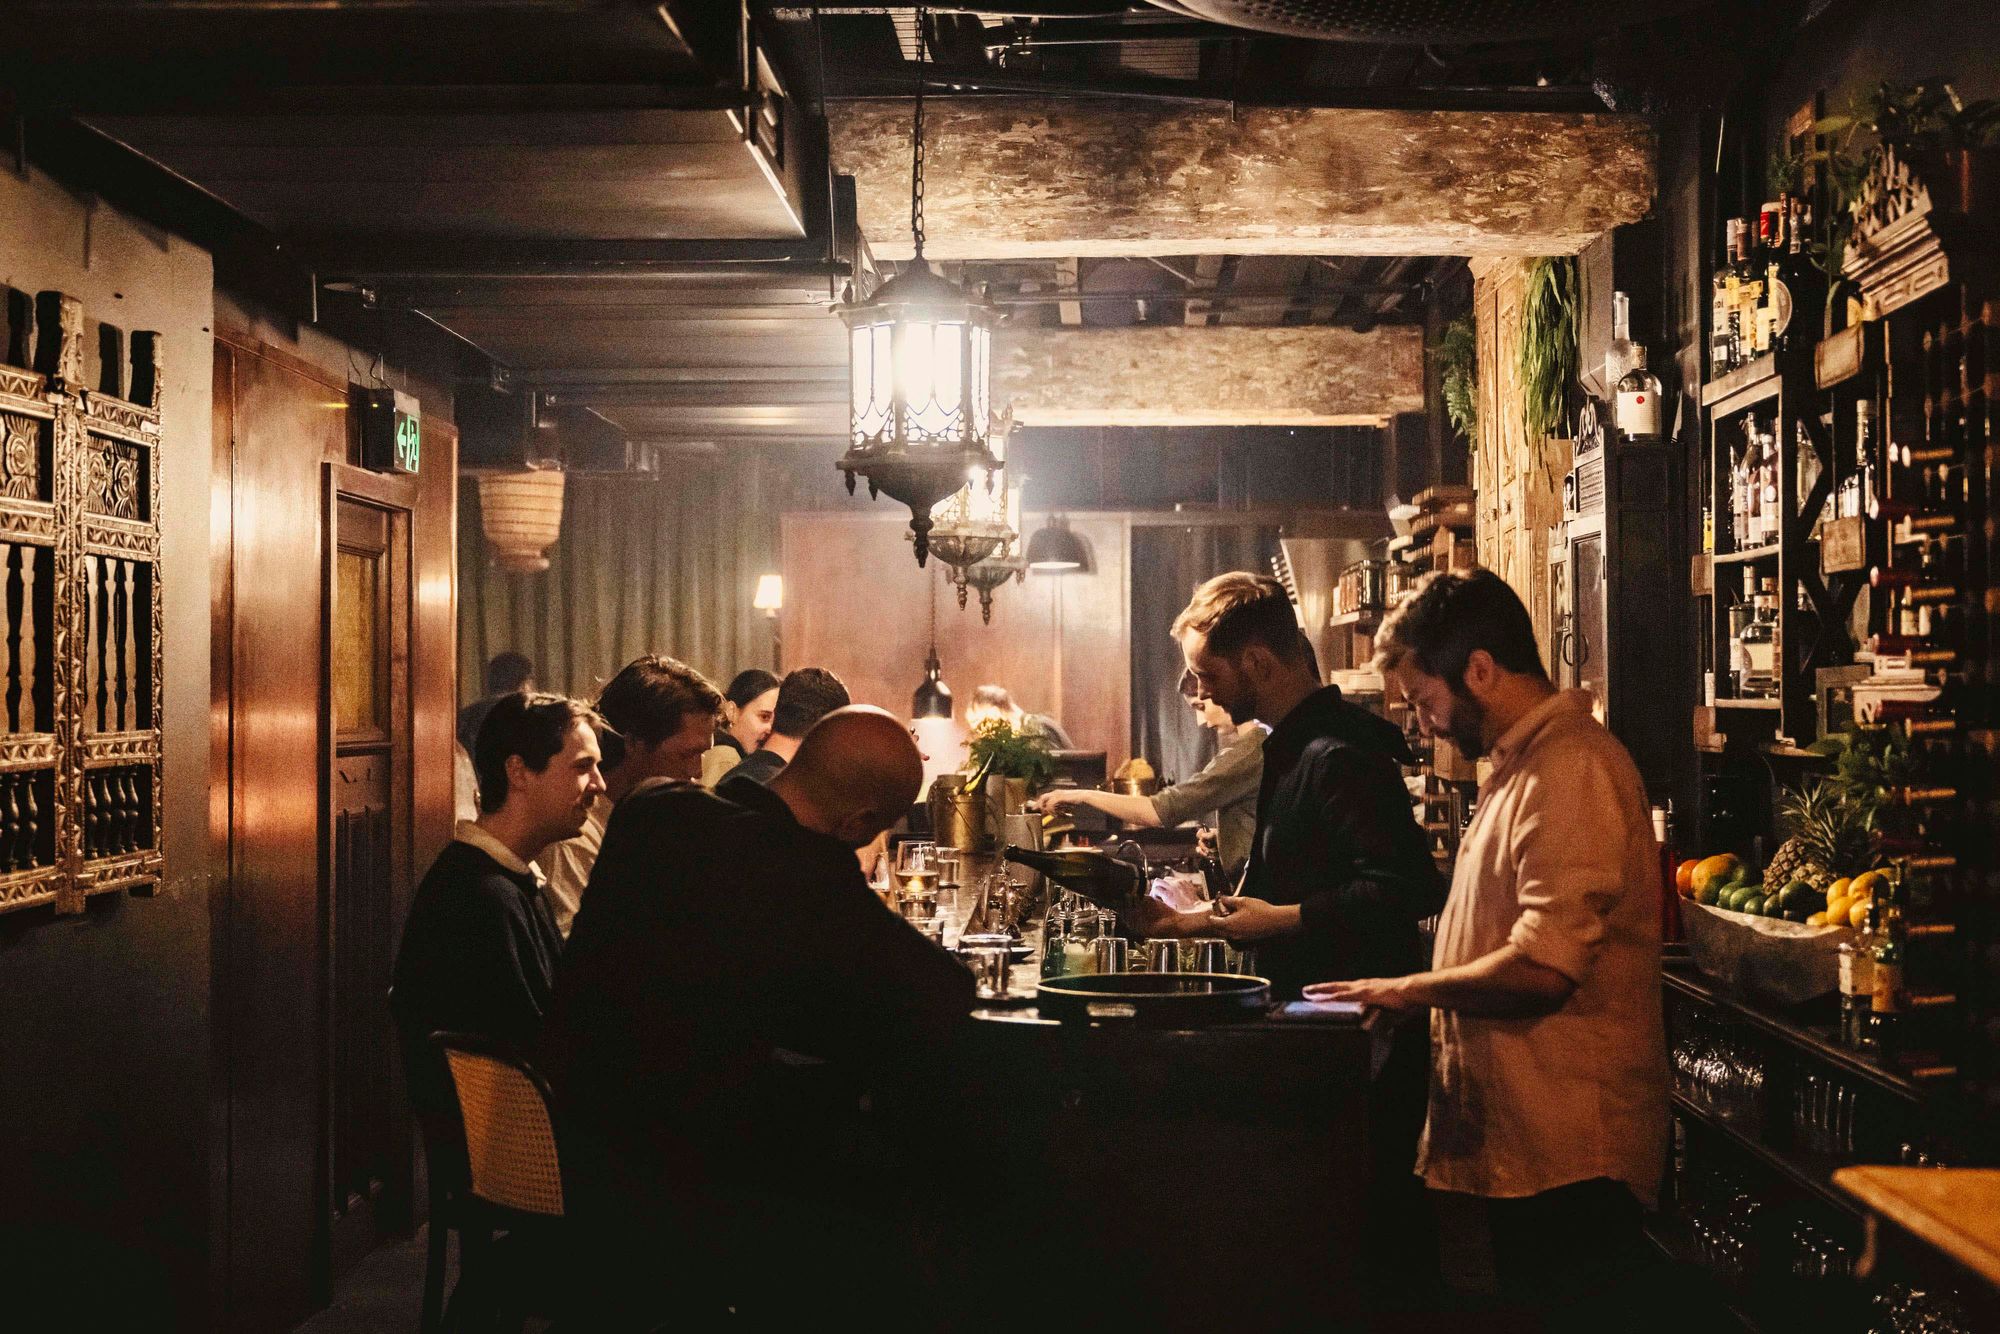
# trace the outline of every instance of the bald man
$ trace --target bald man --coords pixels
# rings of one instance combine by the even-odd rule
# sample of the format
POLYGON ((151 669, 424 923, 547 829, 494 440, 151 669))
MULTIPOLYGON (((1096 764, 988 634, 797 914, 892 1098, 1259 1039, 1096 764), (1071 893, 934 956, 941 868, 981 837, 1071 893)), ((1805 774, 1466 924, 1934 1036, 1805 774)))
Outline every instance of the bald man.
POLYGON ((818 1315, 882 1300, 858 1287, 900 1270, 893 1258, 853 1259, 856 1241, 886 1234, 879 1219, 853 1219, 879 1169, 858 1167, 854 1146, 869 1139, 864 1094, 882 1111, 935 1078, 973 1002, 970 974, 881 903, 864 881, 854 853, 908 811, 922 785, 922 760, 903 723, 879 709, 852 706, 830 713, 805 735, 792 762, 766 786, 741 778, 710 792, 688 784, 639 791, 617 807, 561 963, 540 1056, 567 1115, 562 1130, 570 1212, 603 1270, 591 1287, 623 1301, 618 1311, 596 1313, 593 1328, 642 1327, 665 1310, 686 1311, 690 1283, 747 1318, 791 1318, 771 1304, 804 1299, 818 1315), (671 1280, 661 1277, 662 1255, 686 1262, 671 1280))

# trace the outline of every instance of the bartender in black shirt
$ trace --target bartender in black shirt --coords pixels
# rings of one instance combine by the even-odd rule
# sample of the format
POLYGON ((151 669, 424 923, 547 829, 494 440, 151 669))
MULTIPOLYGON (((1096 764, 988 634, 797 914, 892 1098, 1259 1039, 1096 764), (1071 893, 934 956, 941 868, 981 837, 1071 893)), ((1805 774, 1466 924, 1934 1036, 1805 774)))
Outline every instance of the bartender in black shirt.
MULTIPOLYGON (((1147 899, 1132 923, 1144 935, 1217 935, 1256 950, 1257 972, 1271 980, 1274 998, 1295 999, 1305 984, 1328 978, 1405 975, 1426 967, 1418 923, 1441 910, 1447 891, 1416 820, 1399 766, 1412 758, 1401 733, 1388 722, 1345 701, 1337 687, 1320 685, 1291 600, 1275 578, 1235 571, 1204 582, 1171 627, 1199 689, 1240 723, 1255 719, 1267 725, 1256 830, 1241 896, 1221 899, 1214 914, 1181 914, 1147 899)), ((1379 1064, 1369 1092, 1371 1271, 1379 1297, 1401 1299, 1435 1273, 1427 1207, 1412 1171, 1427 1100, 1428 1059, 1426 1025, 1404 1024, 1379 1038, 1379 1064)))
POLYGON ((1221 900, 1215 917, 1174 914, 1150 906, 1137 924, 1144 934, 1217 935, 1256 949, 1259 969, 1282 999, 1295 999, 1304 985, 1321 978, 1408 974, 1424 966, 1417 923, 1440 910, 1446 891, 1413 813, 1399 766, 1412 758, 1400 731, 1379 717, 1344 701, 1338 689, 1318 683, 1291 602, 1276 579, 1237 571, 1205 582, 1172 627, 1199 689, 1240 723, 1254 719, 1268 726, 1259 796, 1257 826, 1241 896, 1221 900))

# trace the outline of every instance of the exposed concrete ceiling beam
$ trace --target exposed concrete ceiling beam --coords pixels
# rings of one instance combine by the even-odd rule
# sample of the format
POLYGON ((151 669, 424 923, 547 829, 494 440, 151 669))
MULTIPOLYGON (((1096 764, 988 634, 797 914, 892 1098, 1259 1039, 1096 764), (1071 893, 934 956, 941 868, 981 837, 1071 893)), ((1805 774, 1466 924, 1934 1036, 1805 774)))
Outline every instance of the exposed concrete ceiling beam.
POLYGON ((1423 410, 1422 332, 1415 326, 1381 326, 1367 334, 1329 327, 1224 326, 1204 328, 1166 325, 1097 330, 1048 328, 1001 329, 995 339, 992 373, 994 404, 1012 404, 1017 424, 1054 426, 1381 425, 1398 413, 1423 410))
MULTIPOLYGON (((1123 99, 1003 97, 937 99, 927 107, 926 252, 939 260, 1223 254, 1524 256, 1575 253, 1597 235, 1646 215, 1656 194, 1656 142, 1646 119, 1630 115, 1552 112, 1464 112, 1313 108, 1163 106, 1123 99)), ((860 224, 879 258, 908 257, 909 106, 903 99, 865 99, 829 105, 836 167, 856 177, 860 224)))

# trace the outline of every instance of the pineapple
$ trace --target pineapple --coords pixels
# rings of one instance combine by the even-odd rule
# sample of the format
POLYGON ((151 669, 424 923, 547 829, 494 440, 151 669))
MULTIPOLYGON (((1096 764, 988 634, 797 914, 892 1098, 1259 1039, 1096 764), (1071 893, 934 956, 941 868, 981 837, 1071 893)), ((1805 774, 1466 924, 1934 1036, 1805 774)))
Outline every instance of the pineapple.
POLYGON ((1802 879, 1821 892, 1838 877, 1867 867, 1874 821, 1871 810, 1822 780, 1801 789, 1786 789, 1778 803, 1779 825, 1787 836, 1765 870, 1765 884, 1777 887, 1802 879))

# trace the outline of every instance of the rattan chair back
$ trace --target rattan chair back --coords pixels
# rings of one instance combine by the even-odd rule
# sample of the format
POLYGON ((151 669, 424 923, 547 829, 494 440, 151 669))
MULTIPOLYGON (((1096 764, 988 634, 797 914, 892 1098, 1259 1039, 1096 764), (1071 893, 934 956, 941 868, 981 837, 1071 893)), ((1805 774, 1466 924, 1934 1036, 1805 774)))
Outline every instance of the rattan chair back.
POLYGON ((531 1214, 563 1216, 565 1208, 558 1152, 545 1084, 525 1062, 487 1050, 469 1049, 444 1038, 443 1046, 462 1112, 472 1195, 489 1203, 531 1214))

